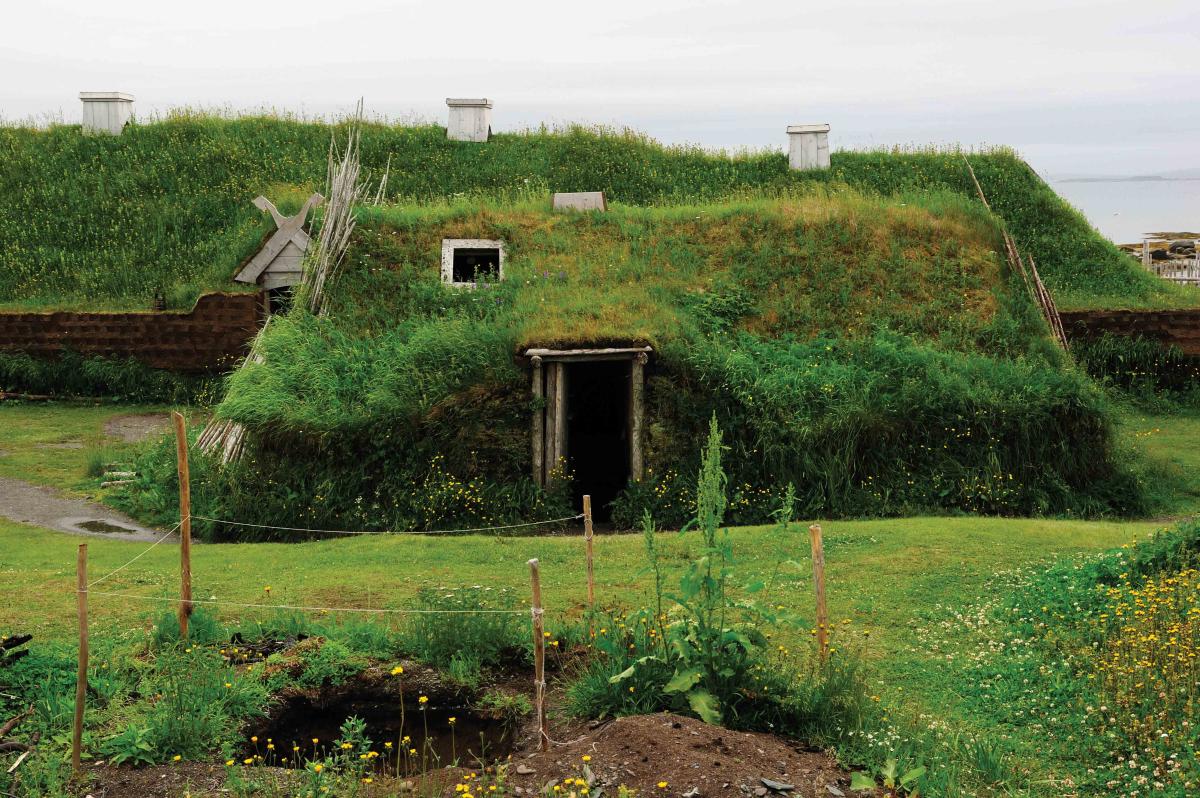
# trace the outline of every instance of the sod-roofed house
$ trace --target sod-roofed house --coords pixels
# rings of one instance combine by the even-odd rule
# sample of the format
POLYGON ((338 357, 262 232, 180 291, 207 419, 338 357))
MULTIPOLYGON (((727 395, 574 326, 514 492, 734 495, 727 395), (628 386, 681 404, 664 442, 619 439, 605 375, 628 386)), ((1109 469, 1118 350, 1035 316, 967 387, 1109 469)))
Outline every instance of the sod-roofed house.
POLYGON ((664 524, 686 518, 699 443, 714 414, 730 446, 731 519, 766 521, 790 484, 810 511, 853 513, 954 506, 994 513, 1050 509, 1115 479, 1110 461, 1072 455, 1073 451, 1107 452, 1107 429, 1097 418, 1103 397, 1080 375, 1067 368, 1034 304, 1000 254, 1000 227, 981 203, 942 197, 933 208, 840 190, 798 193, 794 196, 674 207, 611 206, 605 212, 559 212, 546 200, 367 210, 323 317, 294 312, 275 320, 261 342, 263 362, 235 373, 219 413, 245 425, 255 443, 250 468, 308 504, 299 516, 309 521, 432 527, 557 517, 591 494, 599 517, 627 527, 648 510, 664 524))
MULTIPOLYGON (((242 456, 227 465, 196 455, 195 514, 325 529, 426 529, 526 522, 574 514, 587 493, 599 516, 627 528, 648 513, 667 526, 689 518, 701 440, 715 416, 727 446, 731 522, 766 521, 792 486, 799 513, 853 515, 954 511, 1091 514, 1138 511, 1146 495, 1115 449, 1112 413, 1101 391, 1055 341, 1028 277, 1007 254, 1006 229, 1061 308, 1080 311, 1108 302, 1171 307, 1196 304, 1146 273, 1101 238, 1010 151, 971 154, 968 159, 991 206, 984 205, 962 152, 831 152, 823 124, 789 127, 789 152, 727 154, 661 146, 645 137, 576 128, 515 134, 493 131, 488 100, 462 100, 455 129, 364 124, 358 149, 367 191, 341 269, 326 287, 322 312, 278 302, 252 359, 227 378, 213 423, 238 426, 242 456)), ((177 314, 207 291, 287 289, 295 282, 324 218, 304 203, 323 187, 331 134, 344 141, 345 128, 264 117, 230 119, 184 116, 122 129, 120 136, 82 136, 78 128, 0 129, 13 190, 0 199, 6 269, 0 271, 0 302, 48 307, 102 300, 110 307, 147 312, 159 294, 177 314), (47 238, 42 228, 10 222, 37 213, 74 219, 47 238), (72 174, 72 191, 27 175, 72 174)), ((0 353, 0 378, 19 387, 34 367, 29 357, 0 353)), ((52 382, 54 362, 35 361, 37 372, 52 382)), ((199 523, 199 534, 231 534, 199 523)))

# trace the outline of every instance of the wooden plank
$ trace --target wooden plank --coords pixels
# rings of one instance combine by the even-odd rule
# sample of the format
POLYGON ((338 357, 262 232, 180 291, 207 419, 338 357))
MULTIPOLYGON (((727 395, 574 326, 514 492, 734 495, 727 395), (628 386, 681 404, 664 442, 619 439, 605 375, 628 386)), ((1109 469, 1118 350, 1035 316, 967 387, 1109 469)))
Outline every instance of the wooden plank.
POLYGON ((587 583, 587 599, 589 612, 594 612, 595 606, 594 571, 593 524, 591 501, 591 495, 583 495, 583 504, 586 561, 587 583))
POLYGON ((828 617, 826 601, 825 564, 822 529, 817 523, 809 527, 816 603, 816 635, 820 661, 823 666, 828 658, 828 617))
POLYGON ((79 645, 77 668, 77 677, 72 740, 72 769, 77 775, 81 769, 81 751, 82 735, 86 698, 89 651, 88 626, 87 543, 78 545, 77 562, 77 606, 79 645))
POLYGON ((634 354, 642 352, 653 352, 652 348, 648 346, 640 346, 638 347, 608 348, 551 349, 543 348, 531 348, 526 350, 524 354, 527 357, 539 356, 544 358, 549 357, 557 357, 569 355, 621 354, 634 354))
POLYGON ((188 640, 188 626, 193 607, 192 602, 190 553, 191 535, 189 459, 185 420, 180 412, 173 412, 172 417, 176 434, 177 452, 177 467, 179 486, 181 574, 181 600, 179 610, 180 639, 184 641, 188 640))
POLYGON ((549 749, 548 720, 546 709, 546 685, 544 671, 545 652, 544 613, 542 603, 539 568, 539 562, 536 558, 528 561, 531 573, 532 611, 534 646, 534 664, 535 708, 539 737, 539 749, 544 752, 549 749))

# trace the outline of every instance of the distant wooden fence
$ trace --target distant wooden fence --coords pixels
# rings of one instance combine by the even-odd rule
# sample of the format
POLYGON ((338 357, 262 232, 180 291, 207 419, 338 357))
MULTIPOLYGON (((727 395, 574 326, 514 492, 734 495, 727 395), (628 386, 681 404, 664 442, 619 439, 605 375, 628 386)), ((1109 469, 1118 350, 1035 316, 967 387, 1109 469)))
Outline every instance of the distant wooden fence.
POLYGON ((1195 256, 1188 259, 1180 259, 1161 261, 1154 261, 1151 254, 1151 239, 1144 239, 1142 249, 1142 264, 1150 272, 1163 279, 1181 284, 1196 285, 1200 286, 1200 240, 1195 242, 1195 256))

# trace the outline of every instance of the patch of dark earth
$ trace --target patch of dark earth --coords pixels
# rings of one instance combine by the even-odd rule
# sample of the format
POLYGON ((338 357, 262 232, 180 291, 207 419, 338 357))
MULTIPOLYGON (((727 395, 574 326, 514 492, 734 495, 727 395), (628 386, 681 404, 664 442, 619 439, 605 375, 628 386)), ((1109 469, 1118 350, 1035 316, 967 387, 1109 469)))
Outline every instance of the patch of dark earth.
MULTIPOLYGON (((764 733, 736 732, 682 716, 662 714, 622 717, 570 738, 556 723, 551 728, 551 738, 557 740, 546 753, 538 751, 532 723, 523 731, 512 754, 504 761, 506 795, 534 797, 549 793, 567 778, 589 780, 590 797, 615 798, 622 784, 640 796, 686 796, 690 798, 791 796, 802 798, 881 795, 878 791, 850 791, 850 775, 827 753, 807 750, 785 739, 764 733)), ((193 798, 215 798, 222 793, 226 770, 222 764, 181 763, 140 769, 94 765, 88 771, 94 780, 89 793, 98 798, 135 795, 156 798, 179 798, 186 792, 193 798)), ((408 778, 380 775, 358 794, 365 796, 418 795, 451 797, 462 794, 454 789, 470 772, 483 775, 479 769, 444 768, 408 778)), ((303 771, 258 767, 260 778, 286 788, 298 788, 307 775, 303 771)))

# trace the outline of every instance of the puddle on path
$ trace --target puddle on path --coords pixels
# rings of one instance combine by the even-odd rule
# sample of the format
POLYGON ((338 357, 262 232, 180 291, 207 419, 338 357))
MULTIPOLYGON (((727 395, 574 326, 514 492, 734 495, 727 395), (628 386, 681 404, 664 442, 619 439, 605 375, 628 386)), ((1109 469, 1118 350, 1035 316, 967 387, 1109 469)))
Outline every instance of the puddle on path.
POLYGON ((103 520, 88 520, 77 522, 73 525, 80 529, 95 533, 112 534, 137 534, 138 530, 129 528, 103 520))

